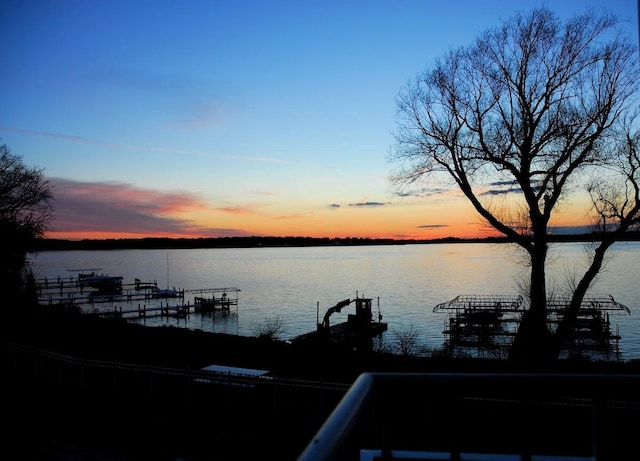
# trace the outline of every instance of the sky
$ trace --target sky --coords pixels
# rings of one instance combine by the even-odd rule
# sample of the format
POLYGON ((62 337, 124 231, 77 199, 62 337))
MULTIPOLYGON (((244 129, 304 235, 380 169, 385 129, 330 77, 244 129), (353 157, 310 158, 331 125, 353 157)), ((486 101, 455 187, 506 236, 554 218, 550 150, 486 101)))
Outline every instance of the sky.
MULTIPOLYGON (((232 0, 2 0, 0 7, 0 144, 5 144, 29 166, 43 168, 54 195, 54 216, 47 237, 64 239, 170 237, 290 236, 418 239, 484 237, 491 233, 459 192, 436 184, 399 195, 388 176, 400 166, 387 160, 397 123, 395 98, 405 84, 452 48, 469 45, 482 31, 498 25, 519 10, 525 11, 545 5, 563 18, 584 12, 587 7, 606 7, 623 19, 631 37, 638 37, 637 0, 452 0, 254 1, 232 0)), ((566 229, 587 225, 587 203, 566 203, 553 224, 566 229)))

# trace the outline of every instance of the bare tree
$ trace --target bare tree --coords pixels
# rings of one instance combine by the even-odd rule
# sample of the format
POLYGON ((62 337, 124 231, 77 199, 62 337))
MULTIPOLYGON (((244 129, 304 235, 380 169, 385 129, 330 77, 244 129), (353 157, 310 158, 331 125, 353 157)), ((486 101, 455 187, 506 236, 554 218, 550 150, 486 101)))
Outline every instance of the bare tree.
POLYGON ((33 249, 33 244, 35 239, 42 236, 47 229, 51 218, 52 207, 51 202, 53 198, 48 181, 45 177, 42 169, 26 166, 20 156, 13 154, 7 145, 0 145, 0 233, 2 237, 0 241, 0 288, 5 295, 17 296, 20 291, 23 280, 26 254, 33 249))
POLYGON ((640 227, 640 132, 629 124, 624 125, 620 141, 615 145, 619 156, 610 166, 610 173, 593 178, 587 185, 595 213, 594 232, 598 237, 595 243, 589 265, 582 277, 575 286, 570 303, 558 327, 558 347, 571 342, 574 327, 580 307, 588 289, 604 264, 607 251, 617 240, 629 230, 640 227))
POLYGON ((392 334, 395 344, 403 356, 412 356, 416 354, 420 346, 418 341, 419 333, 412 324, 409 329, 400 331, 401 330, 393 330, 392 334))
POLYGON ((253 326, 254 336, 263 339, 275 340, 279 339, 285 328, 284 321, 281 316, 274 316, 270 317, 266 317, 260 324, 256 322, 253 326))
POLYGON ((497 28, 484 32, 468 47, 451 51, 406 86, 397 98, 399 122, 390 159, 403 164, 390 178, 400 188, 420 181, 445 178, 459 189, 488 224, 526 251, 530 267, 529 308, 523 316, 511 352, 513 359, 535 360, 557 356, 557 340, 547 328, 547 293, 545 269, 548 254, 550 223, 560 205, 566 203, 589 172, 610 168, 621 159, 617 141, 637 93, 639 80, 636 47, 617 30, 619 20, 609 12, 590 10, 563 23, 547 8, 539 8, 527 13, 520 12, 497 28))

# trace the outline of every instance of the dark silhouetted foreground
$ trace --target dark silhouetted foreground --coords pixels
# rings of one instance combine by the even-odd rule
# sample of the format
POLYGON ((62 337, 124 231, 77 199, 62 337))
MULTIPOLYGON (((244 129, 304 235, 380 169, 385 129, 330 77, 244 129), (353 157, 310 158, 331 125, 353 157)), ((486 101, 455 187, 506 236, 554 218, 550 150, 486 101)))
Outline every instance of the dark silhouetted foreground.
MULTIPOLYGON (((2 395, 5 430, 1 440, 13 459, 191 459, 295 459, 360 373, 385 371, 422 372, 526 371, 526 367, 500 360, 453 360, 406 357, 372 352, 360 353, 334 346, 288 344, 284 342, 195 331, 174 327, 145 327, 111 319, 102 319, 79 315, 71 310, 48 307, 23 310, 6 315, 0 324, 3 366, 2 395), (159 378, 129 371, 116 363, 194 370, 213 364, 270 370, 272 375, 294 385, 250 389, 188 384, 167 372, 159 378), (60 355, 75 358, 67 362, 59 360, 60 355), (50 361, 46 355, 47 351, 57 356, 50 361), (31 350, 44 351, 44 355, 34 355, 31 350), (82 367, 84 359, 92 367, 82 367)), ((539 371, 636 373, 637 363, 597 363, 564 361, 547 365, 539 371)))

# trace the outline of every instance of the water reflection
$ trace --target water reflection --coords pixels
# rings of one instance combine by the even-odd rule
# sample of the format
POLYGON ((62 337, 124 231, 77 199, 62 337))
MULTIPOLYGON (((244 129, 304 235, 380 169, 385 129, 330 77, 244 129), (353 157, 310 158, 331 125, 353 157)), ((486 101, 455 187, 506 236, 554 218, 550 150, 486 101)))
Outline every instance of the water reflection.
MULTIPOLYGON (((68 268, 99 267, 107 274, 122 276, 127 283, 138 279, 188 290, 231 286, 240 288, 238 307, 227 314, 219 313, 210 316, 192 315, 184 319, 147 319, 139 321, 151 326, 167 324, 222 333, 253 336, 257 325, 273 317, 283 318, 282 340, 315 330, 318 308, 322 312, 342 299, 363 296, 379 299, 381 313, 390 328, 383 336, 385 341, 392 341, 394 333, 415 329, 421 345, 428 349, 437 348, 443 344, 444 315, 432 312, 435 305, 463 295, 520 294, 520 280, 526 276, 526 269, 519 264, 512 246, 501 244, 464 244, 401 245, 350 247, 311 247, 163 250, 69 251, 43 252, 32 257, 36 276, 54 279, 59 276, 69 277, 68 268)), ((620 327, 622 358, 640 358, 640 320, 637 314, 640 286, 637 279, 640 257, 640 242, 622 242, 616 244, 609 262, 592 288, 592 293, 612 294, 617 301, 631 308, 631 316, 611 317, 613 328, 620 327)), ((550 288, 557 293, 566 283, 572 267, 583 262, 584 245, 579 243, 554 244, 552 261, 547 270, 550 288)), ((348 310, 336 315, 332 322, 346 321, 348 310)), ((188 293, 183 302, 194 302, 188 293)))

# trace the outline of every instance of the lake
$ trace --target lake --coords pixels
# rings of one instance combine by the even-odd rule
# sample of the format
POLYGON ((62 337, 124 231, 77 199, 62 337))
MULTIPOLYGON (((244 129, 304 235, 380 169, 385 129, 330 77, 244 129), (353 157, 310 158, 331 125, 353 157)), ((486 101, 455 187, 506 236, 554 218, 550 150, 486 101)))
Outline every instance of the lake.
MULTIPOLYGON (((139 321, 149 326, 169 325, 235 335, 254 336, 260 326, 270 322, 281 324, 280 339, 288 339, 314 330, 328 308, 347 298, 364 297, 373 298, 374 317, 379 310, 389 327, 381 339, 386 348, 395 348, 394 334, 415 330, 420 345, 427 351, 443 345, 446 314, 432 311, 435 306, 461 295, 518 295, 528 272, 522 263, 522 251, 512 245, 500 243, 442 243, 398 245, 240 248, 167 250, 48 251, 29 256, 36 278, 78 277, 72 270, 99 269, 99 273, 123 277, 125 283, 132 283, 136 278, 142 281, 157 281, 159 288, 174 288, 190 290, 229 287, 240 288, 238 305, 226 313, 198 314, 183 318, 149 318, 139 321)), ((632 312, 611 315, 612 330, 621 335, 620 347, 622 360, 640 359, 640 284, 638 280, 640 265, 640 242, 618 242, 612 248, 606 265, 589 293, 611 295, 632 312)), ((585 243, 558 243, 551 246, 547 274, 549 283, 548 293, 561 293, 585 262, 585 243)), ((348 307, 330 317, 331 324, 345 321, 354 308, 348 307)), ((114 310, 114 304, 96 305, 95 309, 114 310)), ((133 307, 124 300, 115 304, 125 309, 133 307)), ((193 303, 193 293, 186 293, 183 301, 193 303)))

